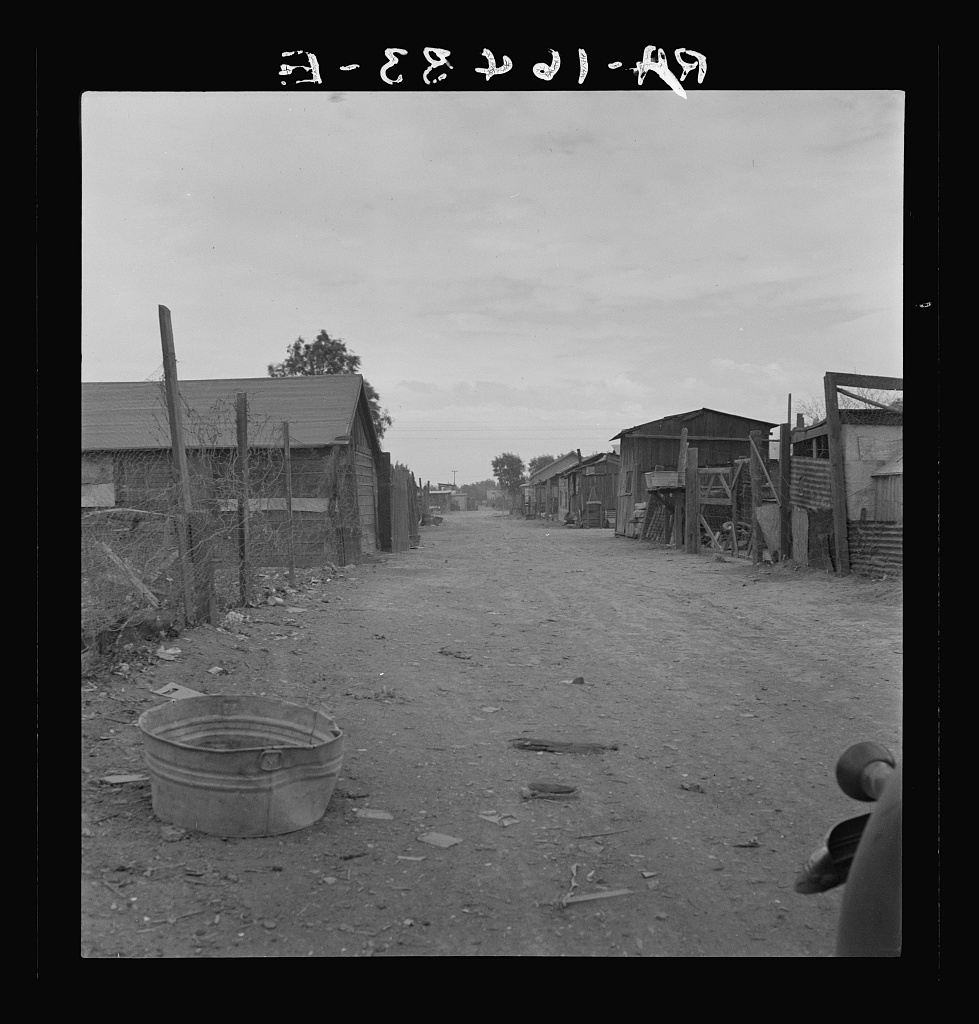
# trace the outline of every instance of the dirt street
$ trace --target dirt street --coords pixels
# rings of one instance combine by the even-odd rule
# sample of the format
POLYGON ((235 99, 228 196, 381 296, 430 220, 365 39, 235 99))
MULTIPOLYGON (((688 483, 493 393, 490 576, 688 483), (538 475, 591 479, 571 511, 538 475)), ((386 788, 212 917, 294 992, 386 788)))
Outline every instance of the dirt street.
MULTIPOLYGON (((797 870, 831 825, 865 810, 838 791, 833 772, 836 757, 852 742, 873 738, 901 756, 901 590, 899 581, 844 578, 793 567, 688 555, 595 531, 482 512, 449 514, 441 525, 422 528, 422 547, 332 572, 304 570, 282 605, 240 609, 248 619, 226 629, 206 626, 122 652, 114 668, 82 679, 82 955, 96 958, 501 955, 538 956, 830 956, 841 891, 802 897, 792 890, 797 870), (345 733, 345 761, 325 818, 308 829, 274 838, 223 839, 176 828, 153 817, 149 782, 106 783, 105 775, 145 773, 137 717, 161 700, 149 691, 172 681, 208 693, 261 694, 328 710, 345 733), (575 744, 570 752, 542 752, 511 745, 518 738, 575 744), (565 800, 529 795, 527 787, 541 783, 575 790, 565 800), (447 849, 418 838, 433 831, 462 840, 447 849), (358 818, 357 809, 386 810, 391 818, 358 818), (156 656, 159 647, 180 649, 170 662, 156 656)), ((285 588, 285 575, 270 572, 259 583, 285 588)))

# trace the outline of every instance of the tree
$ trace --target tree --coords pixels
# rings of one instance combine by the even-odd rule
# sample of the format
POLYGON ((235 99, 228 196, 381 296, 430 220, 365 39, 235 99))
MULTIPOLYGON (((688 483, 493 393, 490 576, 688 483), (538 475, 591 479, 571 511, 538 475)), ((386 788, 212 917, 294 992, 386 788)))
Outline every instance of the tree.
MULTIPOLYGON (((841 392, 838 396, 838 405, 840 409, 865 409, 885 406, 896 411, 903 411, 903 393, 853 387, 845 390, 852 392, 852 396, 841 392)), ((823 397, 811 396, 794 404, 793 415, 801 413, 810 425, 817 423, 825 418, 825 401, 823 397)))
POLYGON ((524 482, 524 464, 518 455, 511 453, 504 453, 493 460, 492 465, 493 472, 500 488, 513 499, 520 493, 520 485, 524 482))
POLYGON ((495 482, 492 478, 474 483, 461 485, 460 490, 473 498, 478 503, 483 503, 487 501, 487 490, 495 488, 495 482))
MULTIPOLYGON (((345 343, 340 338, 331 338, 325 330, 321 330, 312 344, 308 343, 300 336, 287 351, 287 357, 282 363, 268 366, 268 376, 275 378, 299 376, 360 373, 360 357, 348 351, 345 343)), ((379 395, 365 378, 364 389, 374 426, 379 440, 383 437, 387 428, 394 423, 387 410, 381 410, 379 395)))
POLYGON ((554 456, 549 454, 538 456, 530 460, 527 470, 528 476, 532 476, 541 469, 545 467, 553 462, 565 457, 567 455, 577 455, 576 451, 571 451, 554 456))
POLYGON ((532 458, 529 463, 527 469, 528 476, 532 476, 539 470, 555 461, 555 457, 549 454, 545 454, 532 458))

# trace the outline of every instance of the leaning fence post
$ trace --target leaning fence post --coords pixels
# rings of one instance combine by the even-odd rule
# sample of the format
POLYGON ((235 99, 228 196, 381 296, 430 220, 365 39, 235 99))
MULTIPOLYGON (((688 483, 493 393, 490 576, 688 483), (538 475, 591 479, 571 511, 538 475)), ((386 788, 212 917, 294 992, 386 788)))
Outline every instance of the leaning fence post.
POLYGON ((239 580, 241 606, 247 605, 250 598, 250 575, 248 567, 249 526, 248 515, 248 456, 247 423, 248 411, 247 394, 239 392, 236 396, 237 456, 238 512, 239 580))
POLYGON ((781 561, 790 558, 792 553, 791 520, 791 429, 790 421, 780 426, 779 459, 779 478, 778 482, 779 492, 779 557, 781 561))
POLYGON ((754 564, 760 564, 763 560, 764 535, 758 515, 758 511, 763 503, 763 469, 760 456, 761 431, 750 431, 749 435, 754 442, 750 447, 750 470, 752 513, 752 559, 754 564))
POLYGON ((699 476, 699 450, 695 448, 687 448, 685 472, 685 552, 699 555, 701 546, 700 539, 700 499, 699 476))
POLYGON ((672 545, 677 550, 683 550, 685 533, 685 503, 686 469, 688 446, 688 429, 684 427, 681 431, 677 465, 677 486, 685 490, 674 493, 674 515, 672 545))
POLYGON ((192 508, 192 500, 186 454, 183 439, 179 390, 170 309, 160 304, 158 308, 163 356, 166 400, 170 427, 172 451, 180 498, 177 529, 178 547, 181 569, 185 617, 188 623, 196 622, 190 536, 190 523, 192 508))
POLYGON ((291 450, 289 427, 288 421, 283 421, 282 425, 284 460, 285 494, 287 521, 288 567, 290 587, 295 587, 295 556, 292 500, 293 496, 292 481, 291 450))

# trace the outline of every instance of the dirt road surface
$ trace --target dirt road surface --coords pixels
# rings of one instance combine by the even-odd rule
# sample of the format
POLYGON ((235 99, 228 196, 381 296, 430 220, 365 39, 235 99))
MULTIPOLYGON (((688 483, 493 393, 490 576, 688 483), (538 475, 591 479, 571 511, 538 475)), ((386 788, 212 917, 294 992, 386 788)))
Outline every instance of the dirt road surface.
POLYGON ((290 592, 281 573, 258 580, 286 603, 241 609, 248 619, 226 629, 207 626, 122 652, 114 666, 82 680, 82 956, 93 958, 507 955, 516 956, 831 956, 841 891, 803 897, 792 890, 800 865, 835 822, 865 810, 837 790, 834 761, 850 743, 873 738, 901 756, 901 591, 899 581, 843 578, 791 566, 691 556, 612 535, 484 511, 449 515, 441 525, 422 528, 422 547, 343 569, 304 570, 290 592), (106 775, 145 774, 137 716, 162 700, 150 692, 172 681, 206 693, 261 694, 328 710, 345 733, 345 761, 325 818, 309 828, 276 838, 224 839, 177 828, 153 816, 150 782, 106 783, 106 775), (574 789, 567 799, 526 798, 533 783, 574 789), (520 749, 519 738, 577 745, 572 753, 520 749), (462 840, 446 849, 419 840, 432 831, 462 840), (179 648, 172 662, 156 657, 156 649, 179 648), (364 809, 387 811, 391 818, 358 817, 364 809))

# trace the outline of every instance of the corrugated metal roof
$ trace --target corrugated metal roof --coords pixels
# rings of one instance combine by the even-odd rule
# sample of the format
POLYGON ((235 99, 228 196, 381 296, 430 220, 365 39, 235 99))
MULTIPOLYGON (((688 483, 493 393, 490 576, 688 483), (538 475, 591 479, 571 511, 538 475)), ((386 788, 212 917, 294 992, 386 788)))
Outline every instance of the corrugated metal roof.
POLYGON ((712 409, 706 407, 688 412, 669 415, 628 428, 613 436, 610 440, 614 441, 635 431, 671 420, 686 420, 705 413, 710 413, 742 420, 771 428, 779 425, 752 417, 748 417, 712 409))
MULTIPOLYGON (((241 391, 248 395, 249 420, 258 426, 259 436, 263 424, 278 428, 283 420, 290 423, 290 442, 298 447, 329 445, 350 436, 363 384, 361 374, 273 378, 257 378, 180 381, 179 388, 184 410, 185 442, 188 447, 236 447, 235 412, 236 394, 241 391), (194 429, 195 422, 205 425, 205 429, 194 429)), ((82 451, 169 448, 171 443, 163 385, 157 382, 82 383, 82 451)))

